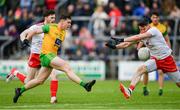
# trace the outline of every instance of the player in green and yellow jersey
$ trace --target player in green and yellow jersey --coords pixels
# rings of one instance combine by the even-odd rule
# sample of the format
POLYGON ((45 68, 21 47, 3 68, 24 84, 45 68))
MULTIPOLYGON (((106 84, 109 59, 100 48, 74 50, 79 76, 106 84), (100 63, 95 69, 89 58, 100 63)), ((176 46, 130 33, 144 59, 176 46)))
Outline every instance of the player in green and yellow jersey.
MULTIPOLYGON (((171 47, 170 41, 169 38, 166 26, 160 23, 159 21, 159 17, 158 13, 154 12, 153 14, 152 12, 151 19, 152 23, 151 21, 150 26, 155 27, 161 32, 165 40, 169 47, 171 47)), ((158 76, 159 88, 159 95, 160 97, 163 93, 163 87, 164 75, 162 71, 163 70, 158 70, 159 78, 158 76)), ((149 92, 147 88, 148 80, 148 74, 144 74, 143 81, 144 85, 143 89, 143 93, 145 96, 149 94, 149 92)))
POLYGON ((45 25, 41 28, 37 28, 37 29, 32 31, 29 33, 28 34, 26 38, 26 42, 28 42, 28 40, 32 38, 33 35, 37 34, 44 33, 44 37, 43 38, 41 52, 40 56, 41 68, 36 78, 30 81, 22 87, 20 88, 16 88, 15 91, 15 95, 13 99, 13 102, 16 103, 19 97, 23 92, 39 85, 43 83, 49 76, 53 68, 65 72, 69 79, 80 85, 85 88, 87 92, 91 91, 92 86, 95 84, 96 80, 93 80, 87 83, 86 83, 79 78, 72 70, 68 63, 59 57, 57 56, 57 52, 65 38, 66 30, 70 28, 71 24, 71 17, 69 16, 62 15, 58 24, 51 24, 45 25))

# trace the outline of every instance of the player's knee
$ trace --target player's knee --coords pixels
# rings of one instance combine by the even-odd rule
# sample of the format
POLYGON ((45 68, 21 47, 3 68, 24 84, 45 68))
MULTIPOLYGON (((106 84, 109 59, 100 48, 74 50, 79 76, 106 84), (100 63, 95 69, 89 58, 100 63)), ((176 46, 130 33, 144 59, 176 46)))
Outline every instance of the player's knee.
POLYGON ((68 64, 64 67, 65 72, 68 73, 73 70, 71 68, 68 64))
POLYGON ((140 74, 147 73, 147 70, 145 65, 140 66, 137 70, 137 73, 142 73, 140 74))

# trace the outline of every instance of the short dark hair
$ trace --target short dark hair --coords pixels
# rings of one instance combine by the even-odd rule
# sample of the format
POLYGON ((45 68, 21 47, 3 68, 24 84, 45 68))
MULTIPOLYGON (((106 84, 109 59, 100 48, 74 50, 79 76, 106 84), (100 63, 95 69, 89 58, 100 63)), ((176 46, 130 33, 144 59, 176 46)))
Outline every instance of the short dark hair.
POLYGON ((55 14, 55 11, 53 10, 46 10, 48 11, 44 12, 43 16, 46 17, 50 15, 55 14))
POLYGON ((65 19, 63 20, 70 19, 71 19, 71 16, 67 15, 61 15, 60 18, 60 20, 65 19))
POLYGON ((149 19, 147 16, 146 16, 142 17, 143 18, 139 21, 138 25, 140 26, 144 26, 148 25, 150 20, 149 19))
POLYGON ((151 17, 153 15, 159 16, 159 13, 155 11, 151 13, 151 17))

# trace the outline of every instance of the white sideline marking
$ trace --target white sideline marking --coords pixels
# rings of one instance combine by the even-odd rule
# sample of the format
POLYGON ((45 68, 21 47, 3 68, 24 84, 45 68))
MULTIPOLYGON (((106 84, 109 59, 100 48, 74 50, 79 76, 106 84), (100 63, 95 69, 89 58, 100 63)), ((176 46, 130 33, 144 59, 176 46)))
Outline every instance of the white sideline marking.
MULTIPOLYGON (((12 110, 18 109, 16 110, 21 109, 28 109, 35 110, 37 108, 39 110, 43 110, 45 109, 48 110, 50 109, 57 110, 59 107, 61 110, 66 109, 63 107, 67 107, 67 109, 73 109, 80 110, 89 110, 96 109, 101 110, 108 109, 115 110, 120 109, 127 110, 157 110, 155 109, 162 110, 172 110, 172 109, 168 109, 164 108, 163 109, 159 108, 151 109, 153 108, 149 109, 143 109, 139 108, 139 109, 134 108, 130 108, 126 109, 126 107, 124 106, 120 107, 122 106, 117 107, 117 109, 115 108, 112 109, 108 106, 108 107, 103 104, 80 104, 83 107, 81 108, 71 108, 73 107, 68 108, 70 107, 68 106, 79 105, 79 104, 64 104, 58 103, 60 104, 51 104, 35 105, 21 105, 13 106, 15 105, 11 106, 0 106, 1 109, 14 109, 12 110), (86 106, 87 105, 86 109, 84 106, 86 106), (56 106, 55 108, 52 106, 56 106), (64 108, 61 108, 62 107, 64 108)), ((112 105, 113 108, 113 105, 117 105, 119 103, 109 103, 105 105, 107 105, 112 105)), ((152 105, 152 102, 146 102, 143 104, 147 104, 151 103, 152 105)), ((165 102, 171 104, 175 103, 177 102, 165 102)), ((127 103, 122 103, 119 105, 123 105, 127 103)), ((178 109, 173 109, 174 110, 180 110, 178 109)), ((159 103, 155 103, 153 104, 157 104, 159 103)))

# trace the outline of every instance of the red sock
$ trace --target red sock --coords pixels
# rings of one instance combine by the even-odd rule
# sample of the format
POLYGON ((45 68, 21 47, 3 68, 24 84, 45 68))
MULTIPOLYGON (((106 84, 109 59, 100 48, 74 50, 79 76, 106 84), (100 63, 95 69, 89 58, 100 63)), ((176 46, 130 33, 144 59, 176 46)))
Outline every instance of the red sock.
POLYGON ((135 86, 134 85, 130 85, 129 88, 130 89, 133 91, 135 88, 135 86))
POLYGON ((52 80, 50 86, 51 97, 56 97, 56 95, 58 88, 58 80, 52 80))
POLYGON ((17 78, 24 84, 24 83, 26 76, 22 73, 18 72, 16 75, 17 78))

